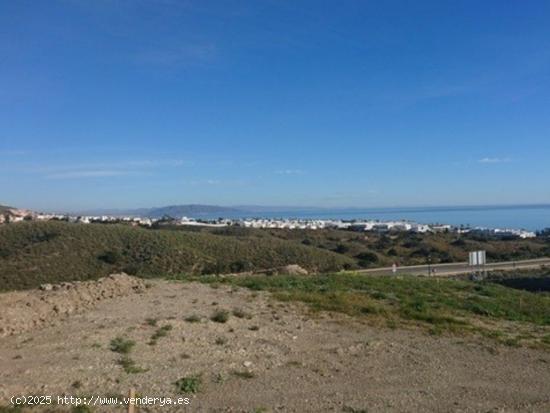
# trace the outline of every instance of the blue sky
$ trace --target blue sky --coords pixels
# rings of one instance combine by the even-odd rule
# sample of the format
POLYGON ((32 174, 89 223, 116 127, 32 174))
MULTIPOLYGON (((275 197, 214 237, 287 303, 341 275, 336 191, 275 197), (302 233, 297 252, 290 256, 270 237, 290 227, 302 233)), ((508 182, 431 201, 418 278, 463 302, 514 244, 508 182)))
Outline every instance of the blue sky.
POLYGON ((337 206, 389 206, 550 203, 550 1, 509 2, 497 1, 212 1, 79 0, 43 1, 0 1, 0 203, 39 209, 76 209, 106 207, 139 207, 183 203, 337 206))

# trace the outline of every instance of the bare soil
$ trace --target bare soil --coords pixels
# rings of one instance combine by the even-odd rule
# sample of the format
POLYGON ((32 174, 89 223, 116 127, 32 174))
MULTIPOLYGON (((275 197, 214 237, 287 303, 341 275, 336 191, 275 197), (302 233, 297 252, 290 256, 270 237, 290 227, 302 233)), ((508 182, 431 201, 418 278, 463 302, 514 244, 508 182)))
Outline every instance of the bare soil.
MULTIPOLYGON (((125 395, 132 386, 143 396, 178 396, 175 381, 183 377, 199 376, 202 382, 198 393, 182 395, 192 398, 188 407, 142 407, 138 411, 165 412, 360 412, 364 411, 405 412, 550 412, 550 354, 541 350, 508 347, 473 337, 430 336, 420 331, 373 327, 366 322, 338 314, 311 314, 304 305, 278 302, 265 293, 193 283, 151 281, 150 288, 131 288, 132 292, 103 299, 57 318, 55 323, 40 323, 0 339, 0 404, 7 406, 12 395, 125 395), (119 363, 122 355, 111 350, 110 341, 117 337, 133 340, 136 344, 127 355, 143 372, 127 373, 119 363), (230 314, 226 323, 211 321, 211 317, 217 310, 228 310, 230 314), (155 340, 150 340, 160 328, 167 325, 173 327, 155 340)), ((94 407, 95 412, 122 412, 124 407, 94 407)), ((3 293, 0 297, 0 312, 4 310, 13 297, 3 293)), ((39 296, 45 292, 25 292, 39 296)))

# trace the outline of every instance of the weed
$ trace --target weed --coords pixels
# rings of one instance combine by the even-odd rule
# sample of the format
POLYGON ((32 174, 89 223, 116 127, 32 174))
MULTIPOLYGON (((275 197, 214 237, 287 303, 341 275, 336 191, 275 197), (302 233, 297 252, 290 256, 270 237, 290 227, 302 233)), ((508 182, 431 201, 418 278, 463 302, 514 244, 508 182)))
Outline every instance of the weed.
POLYGON ((128 354, 132 349, 135 345, 135 341, 126 339, 122 337, 116 337, 115 339, 111 340, 110 345, 110 347, 111 351, 116 352, 123 354, 128 354))
POLYGON ((211 317, 210 319, 215 322, 220 323, 225 323, 228 321, 229 317, 229 312, 225 310, 217 310, 211 317))
POLYGON ((228 340, 226 338, 222 337, 218 337, 217 339, 216 337, 215 344, 218 345, 224 345, 226 344, 228 340))
POLYGON ((169 324, 167 324, 157 329, 153 335, 152 335, 150 340, 148 344, 150 345, 154 345, 157 343, 158 339, 167 336, 169 331, 171 331, 173 327, 169 324))
POLYGON ((234 308, 232 312, 235 317, 240 318, 244 318, 249 319, 253 317, 241 308, 234 308))
POLYGON ((156 318, 147 318, 145 321, 147 325, 152 326, 156 326, 158 321, 156 318))
POLYGON ((134 374, 141 373, 147 371, 147 369, 142 368, 136 365, 135 361, 128 356, 124 356, 119 359, 118 363, 124 370, 127 374, 134 374))
POLYGON ((195 314, 194 314, 185 318, 185 321, 192 323, 196 323, 201 321, 201 317, 195 314))
POLYGON ((188 393, 198 393, 202 385, 202 379, 200 375, 190 376, 181 378, 175 382, 176 387, 178 391, 185 394, 188 393))
POLYGON ((219 384, 223 383, 226 379, 224 375, 221 373, 216 373, 213 378, 213 382, 219 384))

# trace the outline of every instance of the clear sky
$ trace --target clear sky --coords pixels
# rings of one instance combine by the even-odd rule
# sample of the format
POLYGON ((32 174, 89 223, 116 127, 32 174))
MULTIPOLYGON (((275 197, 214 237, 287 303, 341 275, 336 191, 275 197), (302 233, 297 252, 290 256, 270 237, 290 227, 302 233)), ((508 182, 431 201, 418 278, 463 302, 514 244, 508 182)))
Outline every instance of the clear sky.
POLYGON ((550 1, 535 1, 366 1, 301 1, 113 0, 19 1, 0 0, 0 204, 39 209, 74 209, 108 207, 138 207, 185 203, 335 206, 387 206, 550 203, 550 1))

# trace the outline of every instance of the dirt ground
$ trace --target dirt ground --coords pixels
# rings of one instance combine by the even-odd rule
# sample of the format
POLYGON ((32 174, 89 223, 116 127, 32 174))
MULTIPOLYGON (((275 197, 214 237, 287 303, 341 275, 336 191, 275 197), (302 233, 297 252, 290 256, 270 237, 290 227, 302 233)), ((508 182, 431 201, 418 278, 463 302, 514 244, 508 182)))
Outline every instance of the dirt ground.
MULTIPOLYGON (((550 353, 538 350, 508 347, 474 338, 430 336, 420 331, 377 328, 342 315, 321 314, 311 315, 302 305, 277 302, 267 294, 223 286, 216 288, 196 283, 152 281, 148 288, 123 296, 108 298, 61 318, 52 325, 44 325, 13 335, 0 338, 0 404, 7 406, 12 395, 123 396, 134 386, 139 396, 179 396, 175 382, 184 377, 199 376, 201 383, 198 393, 179 395, 190 398, 189 406, 141 407, 140 412, 420 412, 550 412, 550 353), (127 374, 119 362, 122 355, 110 350, 110 341, 118 336, 136 341, 128 355, 143 372, 127 374), (219 309, 242 310, 222 324, 209 319, 219 309), (151 338, 159 328, 169 324, 173 328, 151 343, 151 338)), ((123 412, 125 407, 93 407, 94 412, 123 412)))

